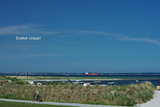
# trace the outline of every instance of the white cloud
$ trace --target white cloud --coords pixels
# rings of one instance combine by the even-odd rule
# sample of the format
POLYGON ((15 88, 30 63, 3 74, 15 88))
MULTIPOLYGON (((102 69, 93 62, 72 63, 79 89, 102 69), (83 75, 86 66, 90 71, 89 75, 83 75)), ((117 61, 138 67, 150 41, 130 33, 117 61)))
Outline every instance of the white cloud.
MULTIPOLYGON (((31 24, 28 24, 24 25, 10 26, 4 27, 2 28, 1 26, 0 31, 0 36, 9 35, 29 35, 27 36, 34 35, 39 36, 39 35, 43 36, 41 35, 48 35, 61 33, 63 32, 55 32, 47 31, 40 29, 41 26, 39 25, 31 24)), ((133 38, 122 34, 116 33, 100 32, 100 31, 84 30, 64 30, 63 34, 64 33, 69 33, 84 34, 102 35, 107 36, 111 36, 116 37, 120 40, 129 41, 136 41, 150 43, 158 45, 160 45, 160 41, 158 40, 147 38, 133 38)))
POLYGON ((65 30, 65 31, 73 33, 77 33, 86 34, 96 34, 101 35, 114 36, 124 36, 124 35, 116 33, 112 33, 104 32, 95 31, 83 30, 65 30))
POLYGON ((160 41, 148 38, 135 38, 125 37, 121 37, 120 40, 133 41, 137 41, 150 43, 158 45, 160 45, 160 41))
POLYGON ((73 33, 86 34, 94 34, 101 35, 112 36, 116 37, 120 40, 131 41, 136 41, 150 43, 155 44, 160 46, 160 41, 158 40, 152 39, 145 37, 147 38, 133 38, 122 34, 114 33, 102 32, 94 31, 80 30, 65 30, 65 31, 73 33))
POLYGON ((0 29, 0 36, 9 35, 45 35, 56 34, 60 32, 53 32, 41 30, 37 27, 40 27, 40 25, 31 24, 27 24, 25 25, 21 25, 13 26, 9 26, 1 28, 0 29))

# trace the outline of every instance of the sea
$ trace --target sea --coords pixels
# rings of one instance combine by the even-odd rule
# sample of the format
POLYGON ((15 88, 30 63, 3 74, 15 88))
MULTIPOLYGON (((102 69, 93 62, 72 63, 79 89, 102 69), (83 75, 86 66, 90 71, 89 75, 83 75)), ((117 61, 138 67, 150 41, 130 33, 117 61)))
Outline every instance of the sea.
MULTIPOLYGON (((100 80, 96 79, 92 80, 79 80, 79 84, 90 83, 92 84, 90 85, 124 85, 135 84, 139 84, 145 82, 151 82, 155 87, 160 86, 160 73, 99 73, 101 74, 96 76, 94 75, 85 75, 85 73, 36 73, 32 74, 29 74, 29 76, 49 76, 66 77, 107 77, 111 79, 107 80, 100 80)), ((61 82, 63 81, 46 81, 48 82, 61 82)), ((45 81, 41 81, 42 83, 47 82, 45 81)), ((67 82, 71 80, 66 80, 67 82)), ((71 82, 75 82, 77 81, 73 81, 71 82)), ((39 80, 38 82, 40 82, 39 80)))

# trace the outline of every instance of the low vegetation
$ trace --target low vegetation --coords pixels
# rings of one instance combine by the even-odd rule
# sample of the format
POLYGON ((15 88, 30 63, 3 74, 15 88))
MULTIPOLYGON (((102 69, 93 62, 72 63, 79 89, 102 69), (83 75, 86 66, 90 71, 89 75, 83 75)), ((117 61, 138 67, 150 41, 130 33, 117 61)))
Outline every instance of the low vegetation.
POLYGON ((131 106, 137 104, 143 103, 149 100, 153 97, 154 92, 154 88, 152 84, 150 82, 146 82, 144 83, 135 85, 135 84, 128 85, 122 86, 89 86, 85 87, 80 85, 68 84, 57 84, 37 86, 34 86, 26 84, 15 84, 9 83, 3 84, 0 88, 0 97, 3 98, 21 99, 26 100, 33 100, 33 94, 36 88, 39 90, 41 96, 44 101, 64 102, 71 103, 78 103, 97 104, 112 105, 131 106))
MULTIPOLYGON (((92 79, 97 79, 101 80, 108 79, 113 79, 128 80, 150 80, 148 79, 156 80, 160 79, 160 76, 155 76, 151 77, 147 76, 128 76, 130 77, 126 76, 120 76, 106 77, 107 76, 103 77, 87 77, 89 76, 85 77, 86 76, 82 77, 78 77, 64 76, 28 76, 28 80, 40 80, 49 79, 64 80, 69 79, 73 80, 77 80, 81 79, 79 80, 92 79)), ((27 76, 10 76, 8 77, 15 78, 23 80, 27 80, 27 76)))
POLYGON ((15 77, 11 78, 13 77, 1 76, 0 77, 0 86, 1 86, 7 83, 16 84, 25 84, 25 81, 20 79, 18 79, 15 77))
MULTIPOLYGON (((73 80, 82 79, 80 80, 85 79, 83 80, 88 79, 114 79, 111 77, 78 77, 64 76, 28 76, 28 80, 38 80, 51 79, 61 80, 65 80, 69 79, 73 80)), ((10 76, 12 78, 16 78, 14 77, 18 78, 16 79, 27 80, 27 76, 10 76)))

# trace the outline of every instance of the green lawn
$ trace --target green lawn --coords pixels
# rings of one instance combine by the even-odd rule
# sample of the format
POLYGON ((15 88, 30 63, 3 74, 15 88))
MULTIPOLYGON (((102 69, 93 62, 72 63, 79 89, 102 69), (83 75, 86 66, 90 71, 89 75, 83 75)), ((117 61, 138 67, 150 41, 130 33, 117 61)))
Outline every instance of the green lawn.
POLYGON ((74 107, 72 106, 64 106, 52 105, 38 104, 22 103, 16 102, 14 102, 0 101, 0 107, 74 107))

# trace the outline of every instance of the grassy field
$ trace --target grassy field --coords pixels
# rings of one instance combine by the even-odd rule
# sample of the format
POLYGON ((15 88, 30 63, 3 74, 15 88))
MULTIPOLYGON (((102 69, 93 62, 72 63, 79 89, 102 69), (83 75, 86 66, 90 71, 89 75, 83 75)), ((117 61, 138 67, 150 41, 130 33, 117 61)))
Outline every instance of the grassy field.
MULTIPOLYGON (((110 77, 64 77, 50 76, 30 76, 29 75, 28 80, 38 80, 49 79, 62 80, 63 79, 64 80, 69 79, 74 80, 78 80, 81 79, 79 80, 88 79, 114 79, 110 77)), ((13 77, 19 78, 17 79, 27 80, 27 76, 10 76, 8 77, 15 78, 13 77)))
POLYGON ((41 104, 36 104, 24 103, 14 102, 0 101, 0 107, 74 107, 72 106, 63 106, 53 105, 49 105, 43 104, 45 105, 41 104))
MULTIPOLYGON (((61 102, 74 103, 93 104, 115 105, 127 106, 131 106, 137 104, 143 103, 149 100, 153 97, 154 92, 154 88, 152 84, 148 82, 140 84, 135 85, 135 84, 120 86, 89 86, 85 87, 80 85, 68 84, 51 84, 39 86, 33 86, 23 82, 24 78, 23 80, 24 76, 18 79, 14 77, 1 77, 0 86, 0 97, 2 98, 30 100, 33 100, 33 92, 34 94, 36 88, 39 90, 43 100, 46 101, 61 102), (13 82, 7 82, 7 80, 11 80, 13 82)), ((53 78, 55 77, 42 77, 42 79, 46 79, 53 78)), ((32 77, 32 79, 35 79, 40 78, 41 80, 41 77, 32 77)), ((61 79, 63 78, 62 76, 61 79)))
POLYGON ((2 98, 30 100, 33 100, 33 94, 36 88, 38 89, 43 100, 46 101, 74 103, 91 104, 97 104, 112 105, 131 106, 136 104, 140 104, 149 101, 153 96, 154 92, 154 88, 152 84, 148 82, 136 85, 134 84, 122 86, 88 86, 86 87, 79 85, 68 84, 60 85, 61 84, 55 85, 56 84, 50 85, 34 86, 26 84, 11 84, 13 83, 3 84, 0 88, 0 97, 2 98))
MULTIPOLYGON (((159 76, 149 77, 145 76, 147 77, 143 76, 144 77, 139 76, 141 77, 135 76, 129 77, 125 76, 121 76, 109 77, 67 77, 63 76, 65 77, 62 77, 58 76, 60 77, 54 76, 30 76, 29 75, 28 80, 41 80, 48 79, 63 80, 68 80, 66 79, 75 80, 80 80, 93 79, 97 79, 101 80, 108 79, 112 79, 116 80, 114 79, 127 80, 149 80, 153 79, 156 80, 160 79, 160 77, 159 76)), ((17 79, 26 80, 27 80, 27 76, 7 76, 12 78, 16 77, 17 79)))

